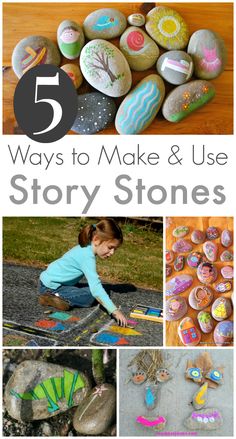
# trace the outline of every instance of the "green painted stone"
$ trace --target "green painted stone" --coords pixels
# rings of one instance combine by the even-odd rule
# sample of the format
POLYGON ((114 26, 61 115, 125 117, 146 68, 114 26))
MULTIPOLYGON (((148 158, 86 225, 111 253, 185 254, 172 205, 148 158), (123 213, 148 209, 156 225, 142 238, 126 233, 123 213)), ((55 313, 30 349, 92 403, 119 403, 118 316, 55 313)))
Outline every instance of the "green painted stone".
POLYGON ((215 91, 214 87, 210 82, 201 80, 195 80, 177 87, 172 91, 169 94, 165 100, 162 109, 163 115, 168 121, 177 123, 188 116, 196 110, 209 102, 215 95, 215 91))
POLYGON ((76 22, 69 20, 64 20, 59 26, 57 32, 57 40, 59 48, 63 56, 68 59, 72 60, 78 58, 78 57, 85 42, 84 34, 82 28, 76 22))

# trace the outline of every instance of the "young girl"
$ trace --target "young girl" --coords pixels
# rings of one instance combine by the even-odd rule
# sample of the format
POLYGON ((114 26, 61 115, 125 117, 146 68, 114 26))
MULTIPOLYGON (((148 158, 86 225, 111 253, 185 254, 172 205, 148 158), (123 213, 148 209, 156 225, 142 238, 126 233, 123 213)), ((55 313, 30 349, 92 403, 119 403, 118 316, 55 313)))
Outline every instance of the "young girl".
POLYGON ((78 238, 79 245, 75 246, 60 258, 51 263, 46 270, 41 273, 39 290, 40 292, 39 303, 42 305, 52 306, 61 310, 67 310, 74 306, 81 307, 90 307, 96 300, 106 308, 109 314, 112 314, 117 321, 122 326, 127 326, 127 321, 124 315, 117 308, 109 297, 102 285, 96 270, 96 256, 105 259, 113 255, 117 248, 122 244, 123 240, 122 232, 120 228, 113 219, 103 219, 96 224, 84 227, 81 231, 78 238), (83 276, 87 278, 88 286, 82 287, 78 283, 83 276))

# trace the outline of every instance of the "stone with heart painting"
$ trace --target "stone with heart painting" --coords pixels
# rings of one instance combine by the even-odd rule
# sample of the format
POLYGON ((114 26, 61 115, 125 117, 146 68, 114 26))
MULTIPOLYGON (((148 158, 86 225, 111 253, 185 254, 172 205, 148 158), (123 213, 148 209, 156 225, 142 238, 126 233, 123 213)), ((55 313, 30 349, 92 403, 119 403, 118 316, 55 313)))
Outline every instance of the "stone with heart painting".
POLYGON ((156 43, 141 29, 135 26, 131 26, 123 33, 120 39, 120 49, 126 58, 128 62, 131 69, 135 71, 144 71, 152 67, 155 63, 159 55, 159 49, 156 43))
POLYGON ((201 79, 213 79, 218 77, 223 71, 225 67, 227 59, 227 52, 225 44, 221 36, 216 32, 206 29, 201 29, 194 32, 190 39, 187 50, 188 54, 190 54, 193 60, 194 64, 194 72, 195 76, 201 79))

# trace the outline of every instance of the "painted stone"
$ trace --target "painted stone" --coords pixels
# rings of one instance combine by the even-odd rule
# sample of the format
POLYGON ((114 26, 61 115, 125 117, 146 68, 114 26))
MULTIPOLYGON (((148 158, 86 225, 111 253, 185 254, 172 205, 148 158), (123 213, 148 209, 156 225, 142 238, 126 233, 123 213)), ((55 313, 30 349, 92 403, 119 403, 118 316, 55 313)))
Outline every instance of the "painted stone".
POLYGON ((82 47, 84 46, 85 40, 83 31, 79 24, 73 21, 69 20, 64 20, 59 26, 57 32, 57 40, 59 48, 63 56, 68 59, 72 60, 78 58, 80 54, 82 47))
POLYGON ((180 323, 178 327, 178 334, 182 343, 186 346, 195 346, 200 343, 201 338, 201 334, 191 318, 189 317, 185 317, 180 323))
POLYGON ((181 274, 183 275, 178 275, 169 280, 166 285, 166 295, 169 296, 173 296, 182 292, 189 288, 192 285, 193 281, 193 277, 189 275, 185 274, 181 274))
POLYGON ((191 241, 195 244, 200 244, 204 242, 205 240, 206 235, 204 231, 198 230, 194 230, 191 235, 191 241))
POLYGON ((216 239, 218 238, 220 234, 219 235, 219 230, 215 227, 213 226, 209 226, 211 227, 208 227, 206 231, 207 239, 210 240, 216 239))
POLYGON ((152 122, 156 116, 161 106, 165 93, 165 86, 162 78, 157 75, 152 74, 144 78, 126 97, 122 102, 117 112, 115 122, 116 130, 121 134, 138 134, 145 130, 152 122))
POLYGON ((231 291, 232 287, 232 283, 229 281, 224 281, 217 283, 215 286, 215 290, 219 292, 220 293, 224 293, 230 291, 231 291))
POLYGON ((192 308, 197 310, 201 310, 207 307, 212 302, 213 298, 213 293, 209 287, 201 286, 195 286, 190 293, 189 298, 189 304, 192 308))
POLYGON ((169 277, 171 275, 172 271, 172 267, 170 265, 166 264, 166 277, 169 277))
POLYGON ((212 317, 210 313, 206 311, 200 311, 197 316, 198 322, 201 329, 203 333, 209 333, 213 331, 214 326, 212 317))
POLYGON ((172 250, 166 250, 165 254, 166 262, 166 263, 170 263, 173 262, 174 258, 174 254, 172 250))
POLYGON ((206 81, 199 80, 195 80, 179 86, 173 89, 167 96, 164 102, 162 110, 163 115, 168 121, 177 123, 185 118, 189 115, 196 110, 209 102, 215 95, 215 91, 214 87, 210 82, 206 81))
POLYGON ((174 267, 175 271, 178 271, 176 272, 183 270, 185 263, 185 257, 182 255, 178 255, 175 260, 174 263, 174 267))
POLYGON ((87 16, 83 24, 83 27, 85 35, 89 40, 98 39, 108 40, 119 36, 123 33, 127 25, 126 17, 121 12, 116 9, 112 8, 97 9, 87 16))
POLYGON ((201 409, 207 404, 208 400, 208 384, 206 381, 201 387, 197 389, 197 390, 193 396, 192 404, 195 410, 199 410, 201 409))
POLYGON ((111 385, 106 383, 97 386, 93 388, 89 396, 87 396, 82 403, 76 410, 73 419, 73 425, 76 431, 83 435, 91 435, 93 436, 102 434, 112 423, 114 421, 116 409, 116 389, 111 385))
POLYGON ((156 373, 156 381, 162 383, 169 381, 172 377, 172 376, 169 370, 165 368, 161 368, 163 369, 158 369, 156 373))
POLYGON ((114 119, 116 112, 116 106, 114 100, 110 97, 98 92, 85 93, 87 94, 78 95, 78 105, 76 118, 71 129, 73 131, 79 134, 93 134, 98 132, 106 128, 114 119))
POLYGON ((78 89, 82 83, 83 81, 83 77, 80 70, 79 66, 75 64, 69 64, 69 63, 62 66, 61 69, 64 70, 71 79, 76 89, 78 89))
POLYGON ((197 276, 200 282, 207 285, 212 283, 217 279, 217 275, 218 275, 216 267, 212 263, 208 262, 201 262, 197 269, 197 276))
POLYGON ((233 275, 234 275, 233 271, 233 267, 231 266, 225 266, 221 268, 221 273, 224 279, 233 279, 233 275))
POLYGON ((131 69, 135 71, 143 71, 148 69, 152 67, 156 62, 159 55, 159 49, 156 43, 141 29, 137 27, 133 26, 127 28, 120 38, 120 49, 126 58, 128 62, 131 69))
POLYGON ((132 78, 130 68, 126 59, 120 50, 115 46, 109 42, 101 39, 95 39, 86 44, 81 51, 80 60, 80 65, 82 73, 86 80, 96 89, 109 96, 116 97, 122 96, 128 92, 132 83, 132 78))
POLYGON ((225 320, 223 321, 218 323, 215 328, 214 333, 214 341, 217 346, 228 346, 232 343, 233 339, 233 322, 229 320, 225 320))
POLYGON ((230 251, 229 250, 225 250, 225 252, 224 250, 220 256, 220 260, 223 262, 228 262, 233 261, 233 253, 230 251))
POLYGON ((159 6, 154 8, 147 14, 145 27, 150 36, 162 47, 168 50, 179 49, 183 49, 187 46, 189 38, 189 31, 187 25, 179 13, 172 9, 164 6, 159 6))
POLYGON ((130 15, 129 15, 127 19, 128 23, 132 26, 135 26, 140 27, 144 25, 146 20, 144 15, 139 13, 135 13, 130 15))
POLYGON ((219 297, 213 302, 211 310, 212 315, 215 320, 220 321, 227 319, 231 315, 233 310, 232 309, 231 300, 227 298, 223 297, 219 297))
POLYGON ((210 241, 206 241, 203 245, 203 250, 207 258, 210 262, 215 262, 217 259, 218 248, 216 244, 215 243, 210 241))
POLYGON ((192 246, 191 243, 190 243, 184 239, 179 239, 173 244, 172 249, 174 252, 179 253, 186 253, 191 251, 192 250, 192 246))
POLYGON ((160 431, 164 429, 167 421, 165 420, 167 419, 162 416, 159 416, 155 417, 147 418, 144 416, 139 416, 136 418, 136 422, 147 428, 151 428, 155 431, 160 431))
POLYGON ((190 56, 186 52, 178 50, 174 50, 172 51, 168 51, 161 55, 157 62, 156 67, 159 74, 168 82, 175 85, 180 85, 185 83, 192 77, 193 71, 193 62, 190 56))
POLYGON ((179 226, 173 230, 172 235, 177 238, 182 238, 186 236, 189 232, 189 228, 186 226, 179 226))
POLYGON ((185 373, 186 378, 189 379, 193 380, 194 382, 199 383, 201 382, 203 377, 201 368, 195 367, 188 367, 185 373))
POLYGON ((184 424, 187 429, 192 430, 204 430, 208 431, 215 430, 219 429, 223 424, 223 419, 221 414, 219 410, 214 408, 208 408, 206 409, 199 410, 192 412, 192 414, 185 420, 184 424))
POLYGON ((25 73, 33 67, 43 64, 52 64, 56 66, 59 66, 61 59, 59 51, 56 45, 52 41, 45 37, 41 36, 28 36, 20 41, 15 47, 13 51, 12 58, 12 66, 15 73, 18 78, 21 78, 24 73, 25 73))
POLYGON ((226 229, 222 231, 221 236, 221 243, 225 248, 226 246, 226 248, 231 246, 233 242, 233 239, 232 232, 226 229))
POLYGON ((87 395, 90 389, 90 384, 85 374, 76 370, 66 367, 39 361, 23 361, 15 370, 6 386, 5 393, 5 402, 7 410, 12 418, 22 421, 29 421, 49 418, 65 411, 72 407, 80 404, 87 395))
POLYGON ((216 369, 211 369, 205 376, 208 380, 213 381, 215 383, 220 385, 223 384, 223 374, 220 370, 216 369))
POLYGON ((145 386, 144 395, 144 401, 145 405, 148 410, 153 410, 156 406, 157 402, 158 386, 150 383, 145 386))
POLYGON ((196 77, 203 79, 213 79, 218 77, 224 70, 227 58, 226 48, 223 40, 219 34, 210 30, 205 29, 201 29, 193 33, 189 41, 187 51, 191 56, 193 60, 194 64, 194 73, 196 77))
POLYGON ((191 252, 187 257, 187 264, 192 268, 197 268, 198 266, 201 262, 202 258, 202 254, 198 252, 191 252))
POLYGON ((173 321, 178 320, 184 316, 187 312, 188 307, 187 306, 186 299, 180 296, 175 296, 168 299, 165 306, 165 312, 166 320, 169 321, 173 321))
POLYGON ((131 379, 133 383, 133 384, 137 385, 141 385, 142 384, 146 381, 147 377, 146 373, 142 371, 136 371, 138 372, 133 372, 132 375, 131 379))

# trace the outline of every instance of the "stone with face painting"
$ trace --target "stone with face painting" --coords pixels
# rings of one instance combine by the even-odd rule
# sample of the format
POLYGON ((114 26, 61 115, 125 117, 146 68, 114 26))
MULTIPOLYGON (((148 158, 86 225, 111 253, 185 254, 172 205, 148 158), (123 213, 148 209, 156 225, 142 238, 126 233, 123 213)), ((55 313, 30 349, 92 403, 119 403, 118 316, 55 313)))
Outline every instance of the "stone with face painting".
POLYGON ((201 286, 197 286, 190 292, 189 299, 189 304, 192 308, 197 310, 201 310, 205 308, 212 302, 213 298, 213 293, 209 287, 201 286))
POLYGON ((59 26, 57 32, 57 40, 59 48, 62 54, 65 58, 73 60, 77 58, 80 54, 82 47, 84 46, 85 40, 82 28, 76 22, 69 20, 64 20, 59 26))
POLYGON ((186 299, 180 296, 175 296, 168 299, 165 306, 165 310, 166 320, 169 321, 174 321, 179 319, 183 317, 187 312, 187 306, 186 299))
POLYGON ((212 263, 208 262, 203 262, 198 266, 197 271, 197 276, 200 282, 207 285, 212 283, 217 279, 217 275, 218 275, 216 267, 212 263))

